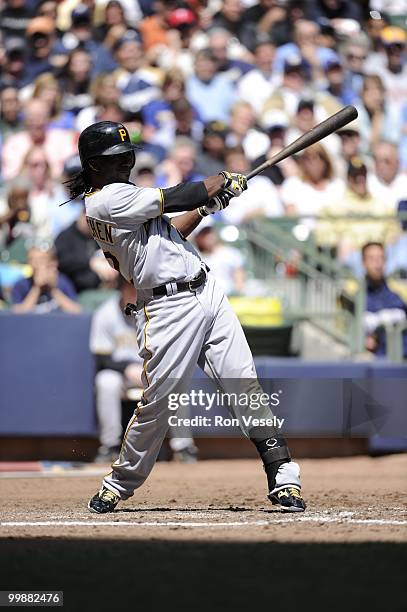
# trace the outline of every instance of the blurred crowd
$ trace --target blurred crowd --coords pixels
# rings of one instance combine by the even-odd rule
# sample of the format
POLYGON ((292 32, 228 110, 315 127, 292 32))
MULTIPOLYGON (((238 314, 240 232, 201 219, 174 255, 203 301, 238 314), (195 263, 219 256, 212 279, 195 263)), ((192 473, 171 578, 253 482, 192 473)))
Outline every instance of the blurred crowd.
MULTIPOLYGON (((30 310, 33 304, 75 312, 78 292, 115 287, 116 276, 89 235, 81 199, 60 206, 68 197, 64 182, 81 170, 76 148, 79 132, 97 120, 123 121, 140 149, 131 178, 137 185, 167 187, 183 181, 194 181, 225 169, 245 173, 274 155, 282 147, 346 104, 356 105, 359 119, 294 158, 289 158, 251 181, 249 190, 216 217, 216 221, 238 226, 256 217, 300 217, 300 240, 311 240, 357 274, 363 274, 361 247, 371 241, 384 244, 387 250, 387 273, 407 274, 407 233, 396 215, 407 199, 407 125, 406 0, 369 0, 182 0, 0 0, 0 285, 3 298, 20 311, 30 310)), ((228 293, 244 293, 242 253, 222 243, 205 227, 196 242, 208 259, 224 264, 218 275, 223 275, 228 293), (221 248, 224 257, 212 257, 221 248)))

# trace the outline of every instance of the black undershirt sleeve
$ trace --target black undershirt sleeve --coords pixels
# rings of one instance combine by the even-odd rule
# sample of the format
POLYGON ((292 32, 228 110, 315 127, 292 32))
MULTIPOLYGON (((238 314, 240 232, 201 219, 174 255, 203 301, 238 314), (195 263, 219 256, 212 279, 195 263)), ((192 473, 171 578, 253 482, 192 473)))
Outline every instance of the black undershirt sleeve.
POLYGON ((161 190, 163 197, 163 207, 165 213, 180 212, 192 211, 208 202, 208 193, 203 181, 198 182, 182 183, 173 187, 162 189, 161 190))

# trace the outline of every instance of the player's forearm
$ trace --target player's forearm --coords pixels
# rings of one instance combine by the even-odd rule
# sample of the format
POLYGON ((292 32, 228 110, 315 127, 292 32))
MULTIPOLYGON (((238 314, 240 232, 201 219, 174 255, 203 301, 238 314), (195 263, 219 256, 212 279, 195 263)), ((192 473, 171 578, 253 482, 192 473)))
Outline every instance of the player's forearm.
POLYGON ((171 219, 171 223, 180 233, 186 239, 191 233, 199 224, 202 220, 202 217, 198 214, 197 209, 193 211, 187 212, 171 219))
POLYGON ((225 178, 221 175, 217 175, 209 177, 203 181, 186 183, 182 183, 173 187, 162 189, 160 190, 163 201, 163 208, 165 213, 182 212, 192 211, 201 206, 207 203, 208 200, 216 195, 223 188, 225 178))

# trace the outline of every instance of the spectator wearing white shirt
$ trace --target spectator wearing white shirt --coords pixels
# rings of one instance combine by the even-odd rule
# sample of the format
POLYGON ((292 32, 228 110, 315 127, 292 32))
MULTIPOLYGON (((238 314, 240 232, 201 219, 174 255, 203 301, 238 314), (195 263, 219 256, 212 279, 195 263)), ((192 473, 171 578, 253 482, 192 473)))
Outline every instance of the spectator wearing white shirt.
POLYGON ((397 147, 391 142, 382 141, 376 145, 373 150, 374 160, 374 172, 369 176, 368 183, 369 190, 385 202, 391 205, 396 212, 398 202, 407 198, 407 174, 399 172, 400 164, 397 147))
POLYGON ((251 160, 255 159, 266 152, 269 142, 267 135, 255 128, 255 124, 256 120, 254 112, 250 104, 241 100, 235 104, 231 111, 231 117, 229 127, 229 132, 226 138, 226 142, 227 146, 232 147, 240 145, 243 147, 245 155, 251 160))
POLYGON ((275 55, 275 47, 269 38, 259 38, 253 52, 254 56, 255 68, 242 77, 238 84, 238 97, 243 100, 249 103, 257 114, 261 113, 266 101, 272 94, 275 88, 278 84, 278 81, 273 74, 273 63, 275 55))

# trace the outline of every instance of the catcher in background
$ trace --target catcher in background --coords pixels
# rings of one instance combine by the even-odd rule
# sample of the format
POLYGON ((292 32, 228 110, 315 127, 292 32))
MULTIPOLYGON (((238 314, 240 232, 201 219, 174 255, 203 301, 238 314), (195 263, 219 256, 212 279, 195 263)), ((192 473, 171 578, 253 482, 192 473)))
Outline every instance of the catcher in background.
MULTIPOLYGON (((87 220, 92 233, 108 260, 137 290, 136 314, 138 342, 143 363, 143 396, 126 431, 118 459, 112 464, 112 472, 105 476, 101 490, 91 498, 88 504, 90 511, 100 513, 112 512, 120 500, 126 500, 143 484, 153 467, 168 428, 168 394, 187 389, 197 364, 228 394, 243 391, 248 395, 261 393, 252 356, 241 326, 223 292, 187 238, 204 217, 226 207, 232 198, 240 195, 247 187, 246 176, 224 172, 196 183, 183 183, 166 189, 140 188, 128 181, 135 159, 136 146, 131 143, 127 129, 121 123, 101 122, 87 127, 79 137, 79 152, 83 170, 70 184, 71 198, 84 194, 87 220), (183 213, 170 220, 166 213, 183 213)), ((265 468, 270 501, 287 511, 304 511, 298 464, 291 460, 287 444, 278 428, 272 426, 262 427, 246 425, 244 417, 269 420, 272 415, 269 405, 260 407, 254 415, 250 408, 230 404, 231 415, 239 420, 242 431, 256 446, 265 468)))

